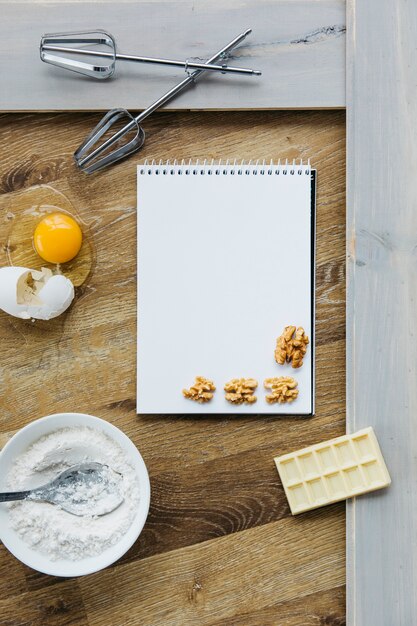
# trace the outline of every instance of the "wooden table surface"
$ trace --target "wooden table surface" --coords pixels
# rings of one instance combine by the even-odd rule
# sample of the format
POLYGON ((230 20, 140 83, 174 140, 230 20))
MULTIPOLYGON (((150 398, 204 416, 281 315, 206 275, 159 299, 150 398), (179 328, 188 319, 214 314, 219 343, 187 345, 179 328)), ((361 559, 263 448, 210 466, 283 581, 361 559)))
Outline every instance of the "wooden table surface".
POLYGON ((99 81, 83 80, 76 74, 40 62, 38 51, 41 35, 45 33, 75 32, 99 27, 108 31, 116 38, 117 52, 178 59, 207 59, 249 26, 254 32, 232 52, 230 65, 259 69, 264 73, 262 78, 235 76, 207 76, 198 83, 198 89, 189 89, 165 106, 170 109, 255 109, 336 108, 345 106, 345 17, 346 9, 345 0, 258 0, 254 3, 237 0, 211 0, 199 2, 192 0, 92 0, 26 1, 22 11, 22 3, 15 0, 0 0, 1 13, 0 28, 0 81, 0 111, 68 111, 105 110, 116 107, 145 108, 185 77, 183 69, 117 61, 114 81, 99 81))
MULTIPOLYGON (((97 261, 89 283, 79 289, 77 299, 67 315, 47 323, 19 321, 0 312, 0 436, 2 440, 35 418, 59 411, 86 412, 100 416, 122 429, 138 446, 148 466, 152 488, 150 515, 140 538, 120 562, 100 573, 77 579, 60 579, 39 574, 22 565, 0 546, 0 623, 5 626, 130 626, 339 626, 345 623, 345 507, 342 503, 292 518, 273 461, 273 456, 343 434, 345 427, 345 156, 345 119, 342 111, 314 112, 250 112, 160 113, 147 122, 148 139, 142 158, 310 158, 318 171, 317 251, 317 412, 314 418, 235 417, 227 418, 136 417, 135 410, 136 308, 135 158, 89 178, 74 170, 72 152, 99 117, 94 114, 11 114, 0 116, 0 219, 1 265, 6 264, 6 205, 34 184, 49 184, 70 197, 81 216, 91 224, 97 261)), ((161 372, 176 364, 161 363, 161 372)))

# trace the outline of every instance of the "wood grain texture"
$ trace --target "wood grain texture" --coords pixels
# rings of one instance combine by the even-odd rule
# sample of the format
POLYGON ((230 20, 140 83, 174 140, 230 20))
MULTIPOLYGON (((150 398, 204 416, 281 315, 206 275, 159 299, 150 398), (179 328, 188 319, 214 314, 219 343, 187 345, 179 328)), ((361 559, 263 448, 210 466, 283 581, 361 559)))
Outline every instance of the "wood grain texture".
POLYGON ((72 151, 97 118, 90 114, 12 114, 0 116, 0 264, 5 264, 6 207, 34 184, 49 184, 68 195, 91 229, 96 253, 95 267, 89 283, 78 290, 77 299, 67 315, 45 324, 15 320, 0 312, 0 344, 2 348, 0 380, 0 442, 33 419, 57 411, 69 410, 93 413, 119 426, 138 445, 148 466, 152 485, 151 511, 140 539, 119 562, 106 571, 84 579, 63 580, 41 575, 18 563, 4 548, 0 548, 0 614, 5 624, 93 626, 157 625, 172 626, 341 626, 345 623, 344 592, 344 505, 340 504, 295 518, 291 517, 272 457, 344 433, 345 408, 344 285, 344 112, 221 112, 155 115, 142 158, 311 158, 318 172, 317 245, 317 410, 315 418, 251 417, 137 417, 135 413, 136 313, 136 269, 135 158, 90 178, 77 172, 72 163, 72 151))
POLYGON ((417 34, 417 3, 404 0, 349 0, 348 91, 348 341, 348 429, 353 431, 366 425, 374 427, 392 479, 392 485, 388 490, 350 504, 348 510, 348 534, 349 626, 367 626, 371 624, 405 626, 416 623, 417 607, 417 552, 416 548, 417 512, 417 437, 415 425, 417 407, 416 380, 417 322, 415 307, 417 295, 416 279, 417 187, 414 164, 417 147, 416 117, 417 113, 416 85, 417 59, 415 45, 417 34))
POLYGON ((117 64, 115 77, 110 81, 95 81, 40 62, 38 49, 41 36, 45 33, 100 28, 109 30, 116 38, 119 52, 177 59, 206 59, 248 27, 252 27, 254 33, 232 54, 232 64, 263 70, 262 78, 212 75, 201 80, 196 88, 190 89, 166 107, 174 109, 218 109, 339 108, 345 106, 345 0, 260 0, 244 3, 239 0, 179 0, 175 2, 130 0, 83 2, 76 1, 54 2, 35 1, 25 2, 0 0, 0 54, 2 61, 0 68, 0 111, 53 110, 105 110, 116 107, 144 109, 183 78, 185 73, 179 69, 124 63, 117 64))

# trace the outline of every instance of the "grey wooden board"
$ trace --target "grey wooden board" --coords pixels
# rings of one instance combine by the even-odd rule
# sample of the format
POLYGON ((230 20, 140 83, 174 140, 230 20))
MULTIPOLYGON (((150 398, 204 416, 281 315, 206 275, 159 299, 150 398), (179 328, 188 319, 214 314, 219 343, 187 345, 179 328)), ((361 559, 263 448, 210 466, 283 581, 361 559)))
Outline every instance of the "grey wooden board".
POLYGON ((99 82, 41 63, 38 50, 40 37, 46 32, 101 28, 109 30, 116 38, 120 52, 183 59, 196 57, 206 59, 243 30, 252 26, 253 32, 232 58, 234 64, 261 69, 264 73, 262 77, 211 76, 200 81, 198 86, 185 92, 168 106, 172 109, 220 109, 337 108, 345 106, 345 4, 343 0, 259 0, 248 2, 229 0, 172 1, 168 0, 141 1, 52 2, 46 1, 8 2, 0 1, 0 111, 72 110, 105 110, 115 107, 142 110, 185 76, 183 70, 125 63, 118 64, 115 77, 110 81, 99 82))
POLYGON ((392 486, 386 490, 356 500, 348 504, 347 536, 348 580, 348 626, 412 626, 417 623, 417 261, 417 179, 416 172, 417 134, 417 2, 402 0, 348 0, 347 90, 348 134, 348 205, 347 350, 348 428, 350 432, 366 426, 374 426, 392 479, 392 486))

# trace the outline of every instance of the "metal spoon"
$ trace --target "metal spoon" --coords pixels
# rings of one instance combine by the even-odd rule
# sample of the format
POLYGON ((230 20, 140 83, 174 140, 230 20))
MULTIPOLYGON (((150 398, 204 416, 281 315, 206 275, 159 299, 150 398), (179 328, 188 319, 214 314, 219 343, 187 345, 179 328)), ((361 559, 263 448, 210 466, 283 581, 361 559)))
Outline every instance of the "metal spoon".
POLYGON ((26 491, 0 493, 0 502, 6 502, 20 500, 28 500, 52 503, 70 513, 79 516, 100 516, 109 513, 117 508, 123 502, 124 498, 121 492, 122 480, 122 475, 116 472, 106 465, 95 462, 76 465, 61 473, 54 479, 45 485, 26 491))

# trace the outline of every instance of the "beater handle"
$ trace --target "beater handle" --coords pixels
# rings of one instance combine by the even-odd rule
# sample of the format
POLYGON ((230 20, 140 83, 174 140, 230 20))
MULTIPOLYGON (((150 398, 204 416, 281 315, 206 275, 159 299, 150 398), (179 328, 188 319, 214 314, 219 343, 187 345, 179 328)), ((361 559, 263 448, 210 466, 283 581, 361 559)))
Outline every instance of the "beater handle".
POLYGON ((112 59, 131 62, 161 65, 193 69, 202 69, 210 71, 215 71, 223 73, 229 73, 243 75, 253 75, 260 76, 262 72, 259 70, 207 63, 192 61, 184 61, 161 58, 149 57, 108 52, 54 45, 48 44, 44 44, 41 51, 52 52, 69 53, 81 56, 112 59))
MULTIPOLYGON (((196 81, 206 70, 201 69, 195 71, 171 89, 157 100, 111 137, 100 146, 78 161, 78 166, 82 168, 88 164, 92 160, 110 147, 126 134, 136 127, 146 118, 159 108, 175 97, 184 90, 196 81)), ((207 63, 210 64, 226 56, 226 54, 244 40, 252 31, 252 29, 248 29, 236 37, 208 60, 207 63)))
MULTIPOLYGON (((203 69, 200 69, 195 71, 182 81, 175 86, 146 109, 135 118, 138 123, 140 123, 157 109, 159 108, 175 97, 185 89, 207 70, 203 69)), ((247 29, 246 31, 238 36, 208 60, 206 64, 211 64, 219 59, 224 58, 226 54, 240 43, 251 33, 252 29, 247 29)))

